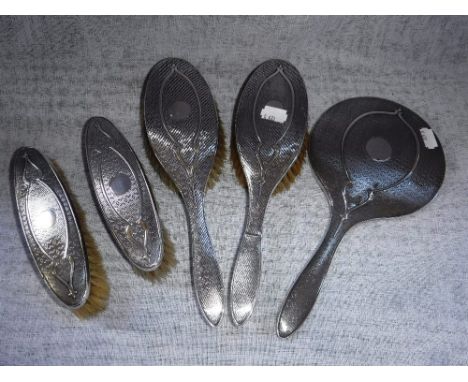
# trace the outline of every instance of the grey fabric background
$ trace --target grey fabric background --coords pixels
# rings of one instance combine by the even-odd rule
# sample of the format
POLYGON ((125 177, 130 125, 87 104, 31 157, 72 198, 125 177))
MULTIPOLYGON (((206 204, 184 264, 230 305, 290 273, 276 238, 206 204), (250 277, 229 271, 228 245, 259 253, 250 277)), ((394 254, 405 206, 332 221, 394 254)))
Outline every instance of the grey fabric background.
MULTIPOLYGON (((468 17, 92 17, 1 17, 0 22, 0 184, 0 364, 404 364, 468 364, 468 242, 467 238, 468 144, 468 17), (446 154, 447 167, 446 180, 436 198, 427 207, 410 216, 364 223, 351 231, 340 245, 317 303, 303 327, 292 337, 283 341, 275 336, 275 317, 291 285, 319 243, 329 219, 327 201, 307 164, 291 190, 272 199, 264 223, 263 276, 255 312, 245 327, 235 328, 226 315, 218 329, 209 328, 202 320, 195 305, 190 284, 186 219, 180 199, 161 182, 144 153, 139 120, 140 94, 144 78, 154 63, 168 56, 182 57, 193 63, 205 77, 218 104, 229 137, 234 101, 244 79, 256 65, 273 56, 291 61, 305 78, 309 96, 310 128, 323 111, 342 99, 357 96, 377 96, 395 100, 417 111, 438 134, 446 154), (83 322, 55 304, 41 286, 30 265, 14 223, 8 181, 8 164, 14 149, 24 145, 32 145, 60 163, 83 209, 102 251, 111 289, 109 308, 100 316, 83 322), (99 219, 85 179, 80 148, 81 129, 89 117, 98 115, 111 119, 133 145, 153 185, 162 220, 176 245, 177 266, 164 282, 153 285, 135 275, 117 251, 99 219)), ((236 181, 229 161, 216 188, 207 194, 206 213, 213 242, 218 252, 226 286, 244 219, 246 194, 236 181)))

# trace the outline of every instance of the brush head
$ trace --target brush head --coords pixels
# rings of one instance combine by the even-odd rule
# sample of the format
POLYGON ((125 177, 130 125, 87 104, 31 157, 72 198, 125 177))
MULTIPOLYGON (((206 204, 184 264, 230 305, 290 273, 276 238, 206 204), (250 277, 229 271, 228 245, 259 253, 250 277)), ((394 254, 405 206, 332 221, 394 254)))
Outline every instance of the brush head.
MULTIPOLYGON (((165 170, 177 187, 184 200, 191 195, 194 188, 200 191, 205 191, 208 184, 208 179, 212 171, 219 142, 219 118, 216 104, 206 81, 197 69, 187 61, 177 58, 167 58, 156 63, 150 71, 145 82, 144 93, 142 99, 144 125, 150 146, 159 163, 165 170)), ((216 179, 217 170, 212 173, 216 179)))
POLYGON ((52 161, 54 169, 59 176, 62 183, 66 189, 80 228, 83 243, 85 247, 88 263, 90 279, 90 291, 89 296, 85 304, 81 307, 73 311, 76 316, 81 319, 85 319, 104 311, 107 306, 109 295, 109 285, 105 269, 102 262, 102 258, 97 245, 87 225, 85 213, 79 204, 75 195, 70 191, 70 187, 63 171, 56 161, 52 161))
POLYGON ((272 194, 277 194, 289 189, 302 168, 307 147, 305 143, 307 132, 307 95, 304 82, 298 70, 291 64, 283 60, 273 59, 261 64, 250 74, 242 86, 235 105, 233 120, 231 147, 231 159, 236 177, 243 187, 247 189, 247 182, 245 178, 249 178, 248 184, 260 182, 262 190, 269 189, 272 194))

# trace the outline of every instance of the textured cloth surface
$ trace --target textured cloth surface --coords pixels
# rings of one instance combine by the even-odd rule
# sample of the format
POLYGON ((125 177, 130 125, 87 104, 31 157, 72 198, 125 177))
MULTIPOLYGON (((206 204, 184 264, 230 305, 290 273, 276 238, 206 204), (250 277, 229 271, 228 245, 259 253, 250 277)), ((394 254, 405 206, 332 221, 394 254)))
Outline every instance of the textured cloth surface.
MULTIPOLYGON (((0 364, 456 364, 468 364, 468 200, 468 18, 456 17, 174 17, 0 17, 0 193, 0 364), (167 56, 183 57, 195 65, 206 79, 217 102, 229 138, 234 103, 242 83, 255 66, 269 58, 283 58, 294 64, 304 77, 309 97, 309 129, 324 110, 340 100, 357 96, 375 96, 392 99, 418 112, 438 134, 445 150, 447 166, 446 179, 438 195, 428 206, 409 216, 363 223, 349 232, 338 249, 317 302, 304 325, 286 341, 276 336, 276 317, 290 287, 321 240, 329 219, 328 203, 307 162, 290 191, 271 198, 264 225, 262 281, 254 314, 244 327, 234 327, 226 315, 217 330, 207 326, 199 314, 192 294, 188 258, 189 246, 185 213, 180 198, 166 187, 145 157, 140 119, 140 97, 144 79, 154 63, 167 56), (55 304, 44 290, 30 265, 14 222, 8 179, 9 160, 16 147, 32 145, 60 164, 83 209, 103 255, 111 290, 108 310, 85 322, 55 304), (82 127, 89 116, 106 116, 122 131, 137 153, 152 184, 161 219, 175 242, 178 265, 164 282, 154 285, 135 275, 114 246, 97 213, 85 177, 80 145, 82 127)), ((237 183, 229 160, 216 187, 207 193, 206 214, 213 242, 218 254, 226 288, 245 216, 246 193, 237 183)))

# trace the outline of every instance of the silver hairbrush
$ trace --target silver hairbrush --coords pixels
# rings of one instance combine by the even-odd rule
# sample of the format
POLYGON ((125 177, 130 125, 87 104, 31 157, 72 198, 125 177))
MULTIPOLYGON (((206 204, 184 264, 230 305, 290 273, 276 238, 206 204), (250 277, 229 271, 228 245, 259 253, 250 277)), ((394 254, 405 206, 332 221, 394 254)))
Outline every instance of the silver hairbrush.
POLYGON ((281 60, 268 60, 256 68, 249 77, 241 91, 237 103, 234 122, 236 147, 248 187, 248 210, 244 229, 238 249, 231 280, 230 289, 231 311, 234 324, 241 325, 250 317, 254 306, 261 273, 261 243, 265 211, 272 193, 299 156, 306 134, 308 102, 305 86, 301 76, 297 69, 289 63, 281 60))
POLYGON ((144 93, 144 120, 149 143, 157 159, 176 186, 184 202, 189 226, 192 282, 197 302, 204 317, 210 325, 216 326, 220 322, 223 312, 223 291, 222 278, 205 220, 204 207, 205 191, 209 175, 213 167, 218 141, 219 126, 216 107, 207 83, 198 71, 189 63, 181 59, 169 58, 157 63, 151 70, 148 76, 144 93))

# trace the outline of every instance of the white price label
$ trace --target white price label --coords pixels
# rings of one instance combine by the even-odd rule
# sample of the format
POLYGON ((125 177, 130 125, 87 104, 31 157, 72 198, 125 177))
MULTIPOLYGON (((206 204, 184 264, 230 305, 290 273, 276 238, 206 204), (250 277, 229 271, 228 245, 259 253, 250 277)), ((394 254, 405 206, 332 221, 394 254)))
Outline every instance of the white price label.
POLYGON ((430 128, 421 128, 420 131, 425 147, 429 149, 433 149, 438 147, 437 141, 433 132, 430 128))
POLYGON ((284 123, 287 119, 287 110, 267 105, 261 110, 261 118, 264 119, 279 123, 284 123))

